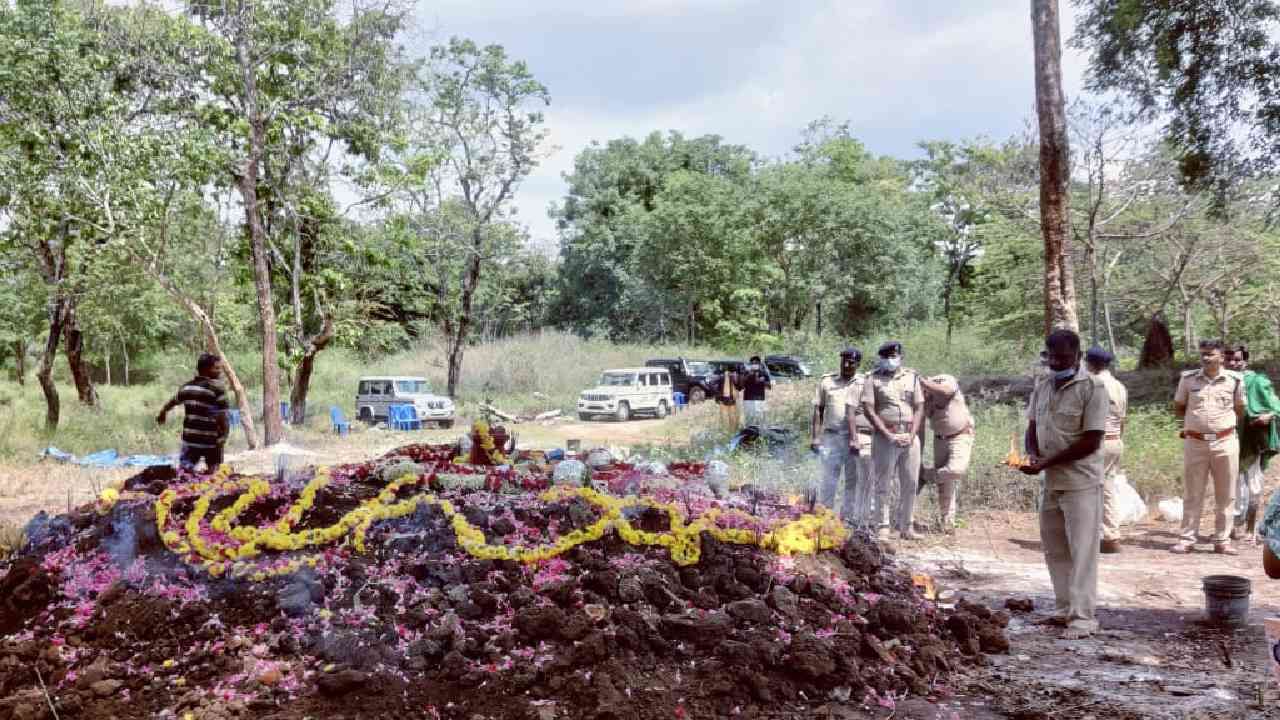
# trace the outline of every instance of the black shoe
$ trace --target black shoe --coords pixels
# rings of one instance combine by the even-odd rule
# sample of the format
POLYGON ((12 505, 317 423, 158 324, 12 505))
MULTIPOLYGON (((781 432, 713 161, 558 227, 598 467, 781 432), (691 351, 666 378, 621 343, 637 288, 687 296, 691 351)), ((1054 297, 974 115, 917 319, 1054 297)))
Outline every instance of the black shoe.
POLYGON ((1119 540, 1114 540, 1102 539, 1100 542, 1099 552, 1103 554, 1117 554, 1122 552, 1121 546, 1119 540))

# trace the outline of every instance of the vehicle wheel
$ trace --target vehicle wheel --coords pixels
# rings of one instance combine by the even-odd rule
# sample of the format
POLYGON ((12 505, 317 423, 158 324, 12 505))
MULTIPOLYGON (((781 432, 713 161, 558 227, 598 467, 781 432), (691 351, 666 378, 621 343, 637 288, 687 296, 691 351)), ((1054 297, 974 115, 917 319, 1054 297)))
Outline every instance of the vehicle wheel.
POLYGON ((588 421, 592 418, 588 413, 584 413, 580 412, 578 415, 580 421, 588 421))
POLYGON ((442 429, 451 429, 455 421, 451 420, 447 420, 445 421, 441 421, 439 424, 442 429))
POLYGON ((372 425, 375 421, 375 420, 370 409, 366 407, 367 408, 361 408, 358 415, 358 420, 366 424, 372 425))
POLYGON ((625 422, 630 419, 631 413, 628 402, 620 402, 617 408, 615 416, 616 420, 620 422, 625 422))
POLYGON ((689 390, 688 399, 689 404, 697 404, 703 402, 706 398, 706 394, 703 388, 699 387, 694 387, 689 390))
POLYGON ((661 419, 667 417, 669 410, 668 405, 666 401, 660 401, 658 405, 655 413, 657 418, 661 419))

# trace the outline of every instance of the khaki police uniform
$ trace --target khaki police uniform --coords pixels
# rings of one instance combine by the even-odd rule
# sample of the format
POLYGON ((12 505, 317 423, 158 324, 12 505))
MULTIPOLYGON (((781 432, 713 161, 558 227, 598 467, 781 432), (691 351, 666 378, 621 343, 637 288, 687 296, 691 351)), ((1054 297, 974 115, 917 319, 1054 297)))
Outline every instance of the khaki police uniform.
MULTIPOLYGON (((879 529, 887 529, 890 525, 890 482, 895 475, 898 479, 900 492, 896 521, 899 532, 911 532, 918 483, 921 449, 921 440, 919 434, 912 434, 910 445, 903 447, 896 444, 892 436, 885 436, 877 432, 872 439, 872 461, 879 529)), ((864 407, 870 407, 882 421, 891 435, 910 434, 914 414, 923 408, 923 399, 917 371, 901 367, 891 373, 878 370, 869 376, 864 386, 862 401, 864 407)))
POLYGON ((849 523, 862 522, 867 511, 864 496, 869 495, 865 490, 869 485, 869 457, 870 451, 869 426, 856 403, 850 405, 850 400, 860 398, 866 375, 859 373, 846 380, 837 373, 821 376, 812 405, 821 411, 822 420, 821 453, 822 479, 819 491, 819 501, 826 506, 834 509, 840 477, 844 475, 844 495, 840 513, 843 520, 849 523), (852 412, 859 431, 852 444, 848 420, 852 412), (855 455, 850 450, 851 444, 858 447, 859 453, 855 455))
POLYGON ((1127 388, 1108 370, 1103 370, 1096 375, 1104 381, 1109 401, 1109 407, 1105 430, 1103 449, 1104 474, 1103 497, 1102 536, 1104 540, 1121 540, 1120 521, 1121 511, 1117 480, 1121 470, 1121 460, 1124 452, 1123 431, 1124 423, 1127 416, 1127 388))
MULTIPOLYGON (((1044 473, 1039 520, 1043 550, 1054 590, 1057 612, 1071 627, 1091 632, 1098 628, 1095 616, 1103 476, 1103 454, 1100 448, 1087 457, 1047 468, 1044 473)), ((1035 424, 1037 446, 1034 453, 1042 460, 1052 458, 1073 444, 1088 432, 1105 432, 1110 399, 1104 381, 1079 368, 1074 377, 1062 383, 1047 379, 1037 385, 1030 399, 1028 414, 1035 424)))
POLYGON ((1236 431, 1237 409, 1245 405, 1243 381, 1238 373, 1223 369, 1211 380, 1201 369, 1183 372, 1175 394, 1175 403, 1186 406, 1183 434, 1184 472, 1183 516, 1180 534, 1182 543, 1196 543, 1208 481, 1212 476, 1215 502, 1214 543, 1228 543, 1234 508, 1235 484, 1237 479, 1239 456, 1239 439, 1236 431))
POLYGON ((938 500, 944 526, 954 526, 956 510, 956 496, 959 484, 967 474, 974 444, 974 423, 956 378, 949 375, 941 375, 930 378, 931 383, 942 386, 943 394, 926 393, 925 410, 927 420, 934 435, 933 446, 933 464, 937 478, 938 500))

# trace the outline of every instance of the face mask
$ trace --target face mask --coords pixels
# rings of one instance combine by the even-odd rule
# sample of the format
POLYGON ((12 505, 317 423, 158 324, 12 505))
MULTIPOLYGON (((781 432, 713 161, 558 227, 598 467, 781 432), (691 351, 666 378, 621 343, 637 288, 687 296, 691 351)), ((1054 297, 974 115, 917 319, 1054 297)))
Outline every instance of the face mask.
POLYGON ((1062 370, 1053 372, 1052 376, 1054 380, 1059 382, 1071 379, 1077 373, 1077 368, 1073 367, 1062 370))
POLYGON ((897 357, 893 357, 891 358, 881 358, 879 361, 879 366, 882 370, 889 371, 896 371, 900 366, 901 362, 901 358, 897 357))

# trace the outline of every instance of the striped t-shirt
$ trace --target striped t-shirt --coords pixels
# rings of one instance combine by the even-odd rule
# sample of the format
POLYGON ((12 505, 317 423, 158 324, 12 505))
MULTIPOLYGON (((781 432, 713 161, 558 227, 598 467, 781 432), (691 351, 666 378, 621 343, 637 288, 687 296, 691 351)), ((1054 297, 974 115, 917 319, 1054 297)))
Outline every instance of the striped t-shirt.
POLYGON ((202 376, 197 376, 181 387, 173 400, 183 405, 185 415, 183 424, 182 441, 185 445, 195 448, 219 448, 225 443, 226 435, 221 429, 218 418, 226 412, 228 408, 226 391, 222 384, 202 376))

